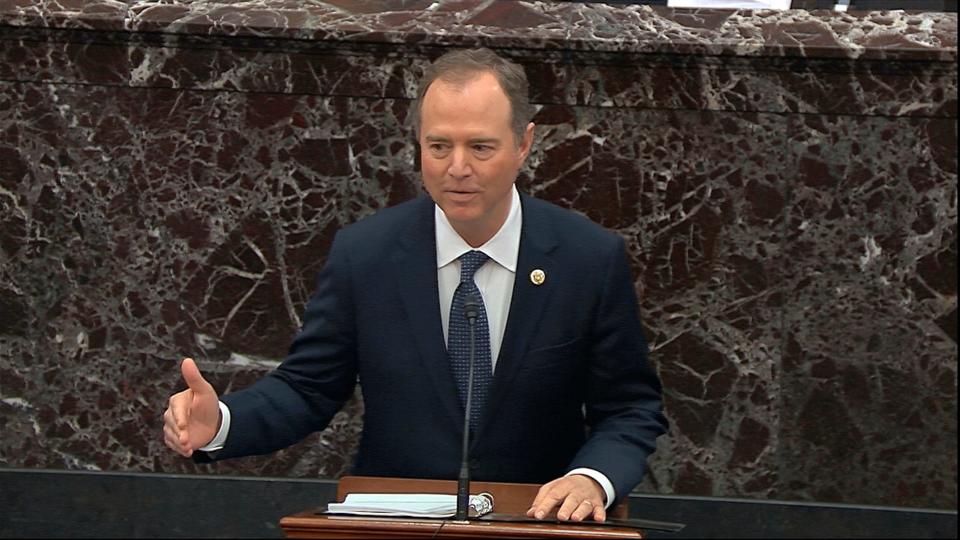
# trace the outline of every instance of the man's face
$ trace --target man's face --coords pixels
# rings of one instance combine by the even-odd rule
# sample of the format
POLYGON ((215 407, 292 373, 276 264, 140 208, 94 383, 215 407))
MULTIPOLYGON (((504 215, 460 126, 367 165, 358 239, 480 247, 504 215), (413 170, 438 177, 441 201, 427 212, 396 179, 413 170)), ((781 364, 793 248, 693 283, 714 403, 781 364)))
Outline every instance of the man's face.
POLYGON ((511 189, 520 168, 529 153, 533 135, 533 123, 528 125, 522 141, 517 146, 511 126, 511 111, 508 98, 492 74, 484 71, 464 84, 452 84, 438 79, 430 85, 422 101, 420 137, 422 175, 425 188, 447 217, 453 227, 467 242, 476 247, 487 241, 497 232, 509 213, 512 194, 511 189))

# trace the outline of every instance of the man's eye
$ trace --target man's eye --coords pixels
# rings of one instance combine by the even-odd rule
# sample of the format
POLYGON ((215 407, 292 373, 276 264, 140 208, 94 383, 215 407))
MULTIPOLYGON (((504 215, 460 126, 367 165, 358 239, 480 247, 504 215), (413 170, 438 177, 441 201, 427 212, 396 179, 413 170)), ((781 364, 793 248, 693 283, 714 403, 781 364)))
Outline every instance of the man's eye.
POLYGON ((493 147, 486 145, 474 145, 474 151, 478 152, 479 153, 488 153, 492 151, 493 147))
POLYGON ((441 144, 432 144, 428 146, 430 150, 436 153, 440 153, 445 151, 446 150, 446 146, 441 144))

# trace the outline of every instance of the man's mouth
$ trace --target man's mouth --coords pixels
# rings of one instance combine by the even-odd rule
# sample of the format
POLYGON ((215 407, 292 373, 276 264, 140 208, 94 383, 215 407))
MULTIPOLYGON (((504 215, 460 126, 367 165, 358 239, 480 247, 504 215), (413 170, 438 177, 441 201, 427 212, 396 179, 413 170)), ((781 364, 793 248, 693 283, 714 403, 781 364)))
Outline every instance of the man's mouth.
POLYGON ((474 191, 455 190, 447 191, 449 197, 450 197, 454 200, 465 200, 469 199, 478 194, 478 192, 474 191))

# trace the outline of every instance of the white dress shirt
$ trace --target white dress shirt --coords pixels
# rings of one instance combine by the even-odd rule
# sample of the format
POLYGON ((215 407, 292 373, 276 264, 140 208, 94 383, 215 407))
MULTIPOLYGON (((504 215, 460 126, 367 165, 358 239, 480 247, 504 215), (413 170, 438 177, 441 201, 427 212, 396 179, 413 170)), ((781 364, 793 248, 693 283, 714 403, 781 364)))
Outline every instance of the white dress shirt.
POLYGON ((522 225, 522 212, 518 192, 514 187, 509 214, 504 223, 491 239, 474 249, 456 232, 439 206, 435 206, 435 222, 439 295, 443 334, 446 341, 449 328, 449 319, 452 300, 460 281, 461 255, 473 250, 481 251, 491 258, 475 272, 474 280, 481 294, 488 321, 492 367, 495 372, 511 302, 517 263, 522 225))
MULTIPOLYGON (((459 257, 468 251, 475 250, 485 253, 490 259, 474 273, 474 280, 481 294, 487 316, 490 339, 491 363, 495 372, 512 298, 522 229, 522 210, 518 191, 514 185, 512 190, 511 207, 505 222, 489 241, 476 248, 471 247, 455 230, 439 206, 435 206, 435 225, 439 302, 444 339, 448 334, 450 310, 454 293, 459 284, 460 266, 459 257)), ((231 419, 229 408, 221 400, 219 404, 221 413, 221 426, 213 440, 199 450, 210 452, 222 449, 226 441, 231 419)), ((614 486, 605 475, 593 469, 580 468, 570 471, 567 475, 580 474, 590 477, 599 483, 605 491, 607 507, 615 498, 614 486)))

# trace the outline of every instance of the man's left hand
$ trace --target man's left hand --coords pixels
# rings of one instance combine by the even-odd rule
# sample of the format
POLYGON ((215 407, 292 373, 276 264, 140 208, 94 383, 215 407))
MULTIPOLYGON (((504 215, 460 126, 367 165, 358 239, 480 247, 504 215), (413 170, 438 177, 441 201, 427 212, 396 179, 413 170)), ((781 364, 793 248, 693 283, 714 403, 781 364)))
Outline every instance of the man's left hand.
POLYGON ((561 521, 582 521, 591 517, 595 521, 602 522, 606 518, 604 490, 595 480, 583 475, 575 474, 554 480, 542 486, 526 515, 538 519, 544 519, 557 507, 557 519, 561 521))

